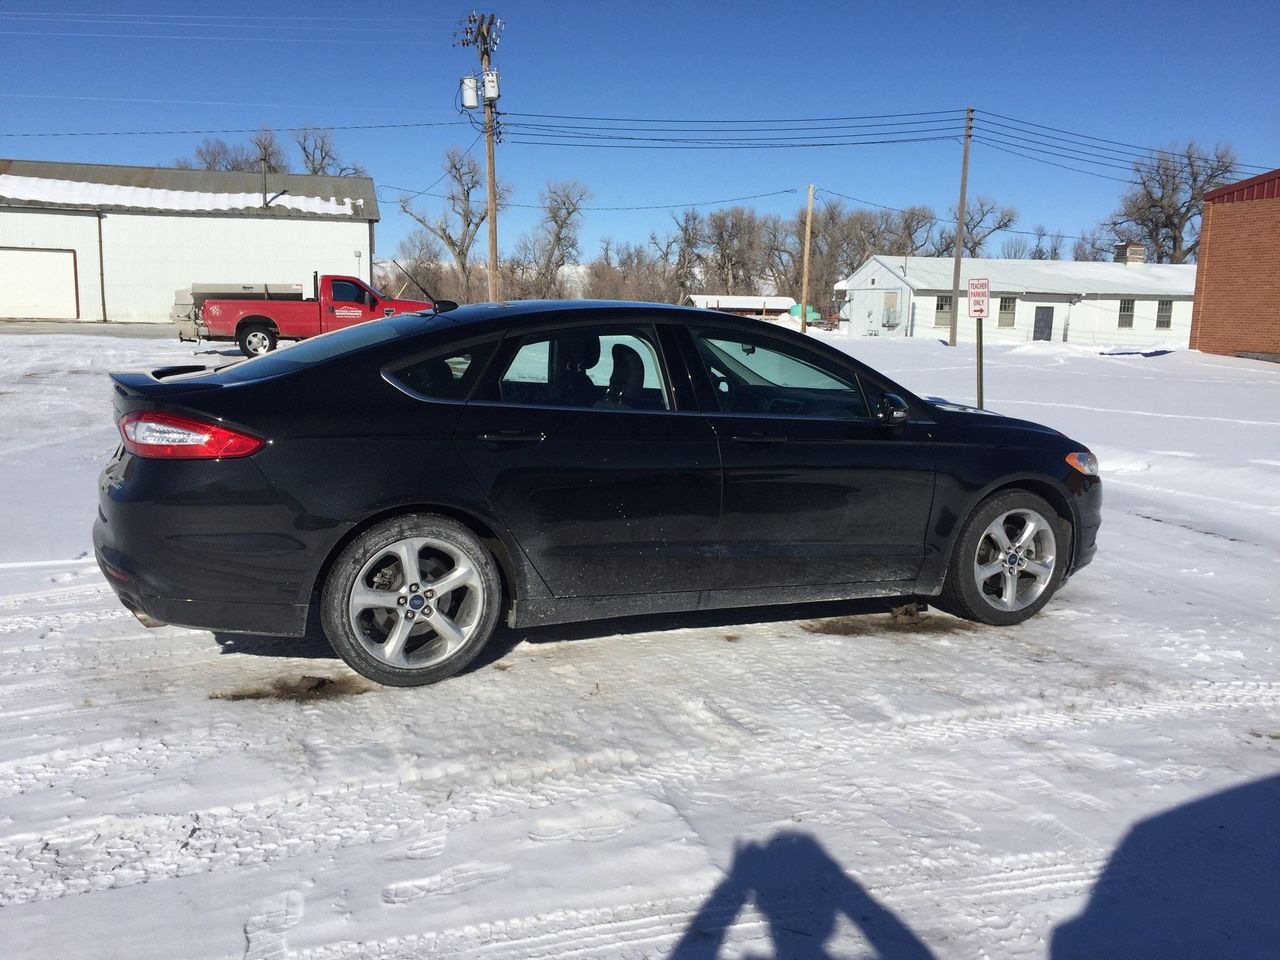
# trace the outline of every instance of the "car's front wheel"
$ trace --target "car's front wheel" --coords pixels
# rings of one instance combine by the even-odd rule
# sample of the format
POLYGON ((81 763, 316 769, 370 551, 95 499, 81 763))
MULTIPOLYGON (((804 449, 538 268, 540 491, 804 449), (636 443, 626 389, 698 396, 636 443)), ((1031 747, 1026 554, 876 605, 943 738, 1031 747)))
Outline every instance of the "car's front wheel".
POLYGON ((961 617, 997 626, 1021 623, 1042 609, 1063 581, 1073 541, 1071 528, 1044 499, 1026 490, 1014 489, 991 495, 972 512, 958 535, 939 605, 961 617))
POLYGON ((391 519, 373 526, 349 543, 331 567, 320 596, 323 626, 333 648, 353 670, 378 683, 397 686, 430 684, 456 674, 474 659, 492 634, 501 607, 501 582, 491 553, 469 529, 451 518, 420 514, 391 519))

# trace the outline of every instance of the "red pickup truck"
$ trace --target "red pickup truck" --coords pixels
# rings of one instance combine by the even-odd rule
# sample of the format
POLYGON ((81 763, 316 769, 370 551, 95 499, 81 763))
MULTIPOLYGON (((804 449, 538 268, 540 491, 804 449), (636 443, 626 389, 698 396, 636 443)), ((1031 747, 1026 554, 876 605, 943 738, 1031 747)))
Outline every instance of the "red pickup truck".
POLYGON ((323 275, 313 278, 314 297, 303 299, 302 284, 193 284, 190 308, 174 313, 181 340, 235 341, 246 356, 255 356, 274 350, 279 340, 299 340, 363 322, 396 314, 433 309, 432 302, 385 297, 355 277, 323 275))

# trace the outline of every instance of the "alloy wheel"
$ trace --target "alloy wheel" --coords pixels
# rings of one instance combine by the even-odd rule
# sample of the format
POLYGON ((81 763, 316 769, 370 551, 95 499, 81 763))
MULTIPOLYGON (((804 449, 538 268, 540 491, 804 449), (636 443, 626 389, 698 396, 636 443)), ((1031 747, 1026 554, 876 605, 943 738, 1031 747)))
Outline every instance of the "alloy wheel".
POLYGON ((1056 566, 1056 541, 1053 525, 1037 511, 1019 507, 1001 514, 993 520, 980 537, 973 565, 973 572, 979 593, 988 604, 1000 611, 1013 612, 1024 609, 1037 601, 1051 582, 1056 566))
POLYGON ((403 538, 382 548, 367 559, 356 578, 348 597, 348 616, 355 635, 365 650, 384 664, 402 668, 430 667, 449 658, 473 636, 483 617, 486 602, 481 575, 469 558, 455 545, 430 537, 403 538))

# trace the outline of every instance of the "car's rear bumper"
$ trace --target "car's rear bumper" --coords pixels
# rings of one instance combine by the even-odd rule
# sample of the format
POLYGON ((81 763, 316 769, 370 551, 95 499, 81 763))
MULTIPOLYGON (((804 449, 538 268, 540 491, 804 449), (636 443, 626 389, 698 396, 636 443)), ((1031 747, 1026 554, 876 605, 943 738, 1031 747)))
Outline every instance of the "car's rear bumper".
POLYGON ((211 630, 304 636, 314 574, 328 548, 341 533, 340 526, 302 530, 295 510, 277 495, 250 460, 196 461, 155 461, 125 455, 114 458, 100 478, 98 514, 92 532, 99 567, 123 604, 144 619, 211 630))

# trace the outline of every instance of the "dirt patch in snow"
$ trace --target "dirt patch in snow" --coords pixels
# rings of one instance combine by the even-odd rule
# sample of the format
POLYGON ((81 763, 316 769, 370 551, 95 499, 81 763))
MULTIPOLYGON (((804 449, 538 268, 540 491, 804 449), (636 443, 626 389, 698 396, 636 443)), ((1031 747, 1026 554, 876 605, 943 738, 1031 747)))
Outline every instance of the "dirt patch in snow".
POLYGON ((333 677, 304 675, 296 678, 278 678, 259 684, 246 686, 228 691, 210 693, 209 699, 232 701, 255 700, 280 700, 305 701, 355 696, 369 692, 375 688, 373 684, 355 677, 333 677))
POLYGON ((944 634, 970 632, 977 629, 977 625, 957 618, 928 613, 913 618, 873 615, 855 615, 806 621, 799 624, 807 633, 842 636, 861 636, 887 633, 894 634, 944 634))

